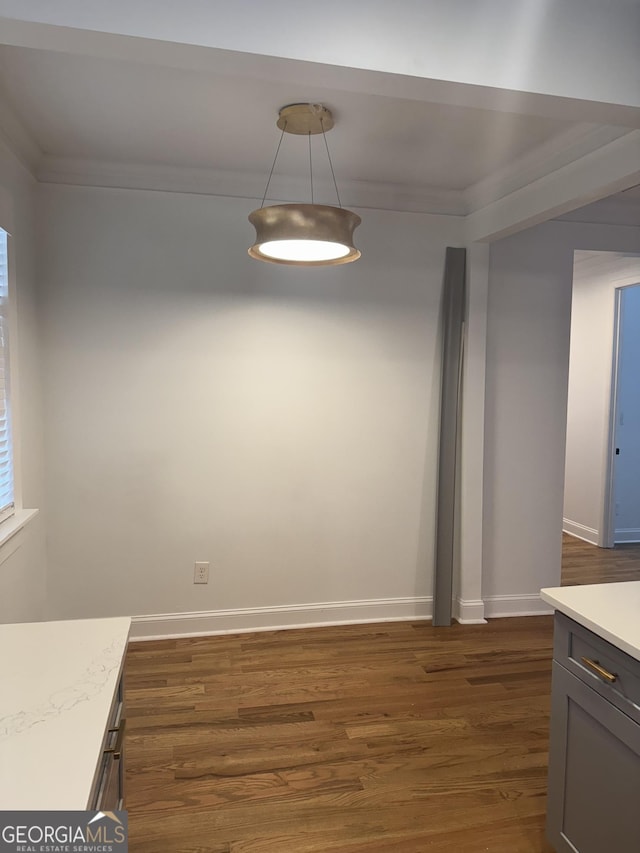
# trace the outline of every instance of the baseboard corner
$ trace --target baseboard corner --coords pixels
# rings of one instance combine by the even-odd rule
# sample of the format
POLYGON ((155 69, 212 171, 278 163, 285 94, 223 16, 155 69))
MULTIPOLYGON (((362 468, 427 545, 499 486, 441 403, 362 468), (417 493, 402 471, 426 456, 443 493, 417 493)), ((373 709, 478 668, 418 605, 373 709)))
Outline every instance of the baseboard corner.
POLYGON ((599 545, 599 531, 595 529, 563 517, 563 532, 594 545, 599 545))
POLYGON ((520 595, 499 595, 485 598, 485 611, 487 618, 500 618, 543 615, 552 615, 554 611, 541 598, 539 594, 522 594, 520 595))
POLYGON ((456 621, 462 624, 486 624, 485 611, 485 605, 483 600, 466 600, 459 598, 454 600, 453 609, 453 615, 456 621))

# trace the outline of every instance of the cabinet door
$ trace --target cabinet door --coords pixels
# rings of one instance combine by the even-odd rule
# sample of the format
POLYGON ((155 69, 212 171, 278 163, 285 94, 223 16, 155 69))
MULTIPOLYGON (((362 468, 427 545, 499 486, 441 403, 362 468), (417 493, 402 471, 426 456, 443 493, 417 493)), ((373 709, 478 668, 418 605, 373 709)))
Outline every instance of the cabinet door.
POLYGON ((640 726, 601 696, 554 661, 553 670, 552 705, 547 831, 550 842, 558 852, 599 853, 636 853, 640 850, 640 726))

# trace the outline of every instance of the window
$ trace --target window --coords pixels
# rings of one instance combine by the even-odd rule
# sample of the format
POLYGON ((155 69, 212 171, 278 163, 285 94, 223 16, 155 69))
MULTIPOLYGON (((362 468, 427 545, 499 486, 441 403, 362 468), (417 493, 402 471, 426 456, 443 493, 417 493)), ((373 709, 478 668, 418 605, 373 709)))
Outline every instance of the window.
POLYGON ((8 291, 8 281, 7 232, 0 228, 0 522, 13 515, 15 510, 14 499, 14 485, 13 462, 9 389, 9 357, 8 334, 9 330, 8 291))

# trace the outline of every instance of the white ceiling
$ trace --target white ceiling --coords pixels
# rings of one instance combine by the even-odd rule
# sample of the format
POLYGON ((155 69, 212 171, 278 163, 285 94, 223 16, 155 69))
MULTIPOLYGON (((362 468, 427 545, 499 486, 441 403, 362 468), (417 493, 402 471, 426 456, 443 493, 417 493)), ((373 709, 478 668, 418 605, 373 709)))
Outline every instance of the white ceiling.
MULTIPOLYGON (((473 208, 472 199, 485 196, 487 183, 495 197, 519 187, 625 133, 628 128, 611 128, 572 119, 570 112, 562 118, 423 101, 297 83, 264 77, 254 62, 241 74, 236 61, 233 74, 208 69, 184 68, 0 44, 0 100, 4 100, 4 133, 15 146, 29 139, 32 166, 41 180, 100 183, 109 171, 109 185, 119 185, 121 170, 133 170, 151 169, 173 175, 191 174, 191 190, 260 198, 280 135, 275 123, 279 106, 298 101, 322 102, 334 112, 336 127, 327 138, 344 204, 463 213, 473 208)), ((293 194, 308 186, 308 140, 285 135, 269 198, 305 200, 293 194)), ((313 138, 316 200, 335 203, 322 139, 313 138)))

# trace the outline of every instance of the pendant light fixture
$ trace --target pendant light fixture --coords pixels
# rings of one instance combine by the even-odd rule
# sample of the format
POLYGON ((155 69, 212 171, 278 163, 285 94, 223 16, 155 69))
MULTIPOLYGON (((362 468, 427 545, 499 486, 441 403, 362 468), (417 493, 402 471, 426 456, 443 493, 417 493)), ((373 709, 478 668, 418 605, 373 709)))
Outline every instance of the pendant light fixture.
POLYGON ((248 218, 256 230, 256 241, 247 253, 255 259, 275 263, 303 266, 321 266, 343 264, 357 260, 362 253, 353 246, 353 231, 361 222, 359 215, 342 208, 325 133, 335 125, 332 114, 326 107, 316 104, 303 103, 285 106, 279 112, 277 127, 282 131, 260 208, 252 212, 248 218), (309 143, 309 157, 311 192, 311 204, 295 203, 264 206, 265 201, 284 134, 307 135, 309 143), (339 206, 318 205, 313 203, 313 167, 311 153, 311 136, 322 133, 339 206))

